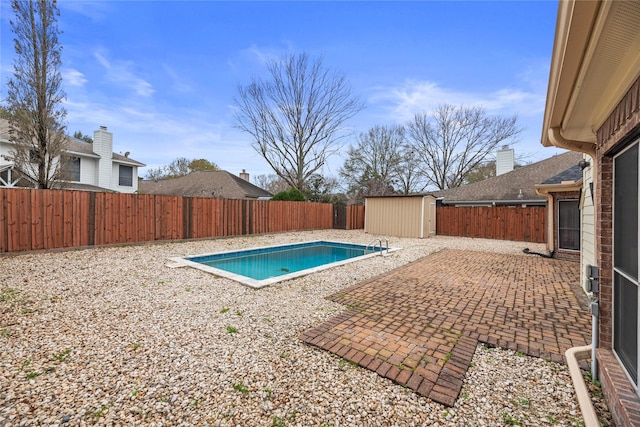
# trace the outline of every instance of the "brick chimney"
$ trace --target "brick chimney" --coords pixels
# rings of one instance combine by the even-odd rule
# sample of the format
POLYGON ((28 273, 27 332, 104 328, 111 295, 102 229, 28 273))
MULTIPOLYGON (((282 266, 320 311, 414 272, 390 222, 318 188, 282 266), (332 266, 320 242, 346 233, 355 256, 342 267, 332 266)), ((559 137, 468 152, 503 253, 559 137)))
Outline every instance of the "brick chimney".
POLYGON ((240 178, 244 180, 249 182, 250 178, 249 173, 246 172, 244 168, 241 173, 239 175, 240 178))

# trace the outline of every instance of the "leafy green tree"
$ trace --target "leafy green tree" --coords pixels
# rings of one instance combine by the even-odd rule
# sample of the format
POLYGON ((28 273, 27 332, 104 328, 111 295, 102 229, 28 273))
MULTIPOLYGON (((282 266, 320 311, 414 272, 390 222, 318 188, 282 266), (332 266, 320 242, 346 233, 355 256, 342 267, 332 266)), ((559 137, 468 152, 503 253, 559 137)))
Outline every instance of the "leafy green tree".
POLYGON ((82 141, 89 143, 93 143, 93 138, 86 134, 84 134, 80 131, 79 130, 74 132, 73 137, 82 141))
POLYGON ((267 67, 270 77, 267 81, 255 77, 248 86, 239 86, 234 101, 236 109, 235 121, 236 127, 252 136, 254 141, 252 146, 267 162, 276 174, 294 188, 304 191, 308 179, 322 168, 328 157, 336 153, 340 147, 339 141, 344 137, 343 124, 361 110, 363 106, 359 99, 351 94, 351 89, 344 75, 324 67, 322 58, 313 59, 304 53, 296 55, 292 54, 270 62, 267 67))
POLYGON ((205 159, 200 159, 195 159, 191 161, 188 165, 190 172, 201 171, 216 171, 221 170, 216 164, 205 159))
POLYGON ((299 190, 295 188, 291 188, 291 189, 277 193, 270 200, 281 201, 304 201, 306 200, 303 193, 299 190))
POLYGON ((61 46, 58 39, 60 33, 57 23, 59 11, 55 0, 36 0, 30 1, 12 0, 11 6, 14 16, 10 23, 14 38, 15 57, 13 77, 8 80, 6 101, 10 132, 9 139, 13 143, 10 156, 16 168, 35 183, 38 188, 52 188, 64 177, 66 165, 62 154, 67 142, 64 122, 66 111, 61 104, 66 95, 62 89, 61 64, 61 46))

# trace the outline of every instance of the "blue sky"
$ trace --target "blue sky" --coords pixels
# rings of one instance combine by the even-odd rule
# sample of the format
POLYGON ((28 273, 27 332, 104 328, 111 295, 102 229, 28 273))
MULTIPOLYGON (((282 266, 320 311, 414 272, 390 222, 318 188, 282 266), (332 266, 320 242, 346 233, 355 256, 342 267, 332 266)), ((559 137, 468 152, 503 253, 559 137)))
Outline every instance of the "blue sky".
MULTIPOLYGON (((155 168, 180 157, 204 158, 237 175, 244 167, 252 176, 272 173, 265 161, 251 148, 251 138, 233 127, 232 102, 237 86, 249 83, 252 76, 266 77, 266 61, 294 51, 324 56, 324 65, 344 73, 366 107, 346 124, 355 136, 373 126, 405 123, 415 115, 445 103, 485 106, 489 114, 518 115, 520 124, 526 128, 515 147, 517 155, 525 155, 527 161, 537 161, 559 152, 555 149, 545 149, 539 144, 557 9, 557 1, 431 2, 334 2, 102 1, 59 0, 64 85, 69 133, 79 130, 90 135, 102 124, 114 133, 114 152, 131 152, 131 157, 155 168)), ((9 1, 0 0, 0 70, 2 83, 0 96, 6 96, 6 82, 13 72, 13 51, 9 1)), ((336 176, 345 158, 339 156, 331 159, 323 173, 336 176)))

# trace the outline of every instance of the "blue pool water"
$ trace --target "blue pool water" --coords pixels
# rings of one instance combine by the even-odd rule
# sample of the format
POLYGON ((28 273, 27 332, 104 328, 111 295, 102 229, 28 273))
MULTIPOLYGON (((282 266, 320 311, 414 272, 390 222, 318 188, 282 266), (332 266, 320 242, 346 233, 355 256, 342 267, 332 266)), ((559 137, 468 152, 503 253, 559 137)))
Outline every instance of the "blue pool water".
MULTIPOLYGON (((188 266, 239 282, 255 288, 260 288, 281 281, 290 279, 351 262, 383 254, 378 246, 375 252, 371 246, 359 245, 326 241, 316 241, 303 243, 257 248, 248 250, 170 258, 172 262, 168 267, 184 267, 188 266)), ((385 248, 384 255, 400 249, 401 248, 385 248)))
MULTIPOLYGON (((288 275, 366 255, 367 249, 364 245, 359 245, 322 241, 273 247, 185 258, 189 261, 197 263, 213 268, 259 281, 280 276, 288 275)), ((373 249, 369 248, 368 253, 372 253, 373 249)))

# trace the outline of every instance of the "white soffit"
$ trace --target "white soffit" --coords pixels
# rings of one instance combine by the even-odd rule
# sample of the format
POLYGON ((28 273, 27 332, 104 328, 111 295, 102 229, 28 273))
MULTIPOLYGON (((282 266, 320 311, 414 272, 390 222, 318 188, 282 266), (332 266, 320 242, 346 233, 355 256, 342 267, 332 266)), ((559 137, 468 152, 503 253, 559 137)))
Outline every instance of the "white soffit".
POLYGON ((603 2, 602 7, 593 31, 574 89, 573 95, 564 118, 562 129, 563 136, 568 139, 595 142, 595 133, 640 74, 640 2, 633 1, 615 2, 603 2))

